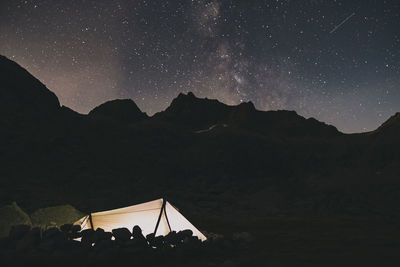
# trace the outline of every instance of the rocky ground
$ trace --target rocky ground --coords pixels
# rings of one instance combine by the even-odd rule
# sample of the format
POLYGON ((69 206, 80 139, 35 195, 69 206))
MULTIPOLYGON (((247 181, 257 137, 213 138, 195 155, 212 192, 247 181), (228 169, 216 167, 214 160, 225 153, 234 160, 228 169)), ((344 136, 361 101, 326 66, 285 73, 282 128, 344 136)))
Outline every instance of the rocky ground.
POLYGON ((261 221, 240 219, 229 223, 222 221, 208 222, 211 229, 221 229, 218 234, 206 233, 208 240, 203 243, 192 237, 190 231, 186 231, 155 239, 151 235, 146 238, 149 245, 145 244, 127 229, 118 229, 111 233, 87 230, 80 232, 75 229, 63 226, 60 230, 54 227, 42 232, 38 228, 20 227, 13 228, 9 237, 1 240, 1 252, 2 266, 111 266, 134 265, 159 266, 351 266, 398 266, 400 262, 400 226, 398 222, 389 219, 353 218, 320 218, 281 217, 283 218, 269 218, 261 221), (82 242, 72 240, 77 237, 82 237, 82 242))

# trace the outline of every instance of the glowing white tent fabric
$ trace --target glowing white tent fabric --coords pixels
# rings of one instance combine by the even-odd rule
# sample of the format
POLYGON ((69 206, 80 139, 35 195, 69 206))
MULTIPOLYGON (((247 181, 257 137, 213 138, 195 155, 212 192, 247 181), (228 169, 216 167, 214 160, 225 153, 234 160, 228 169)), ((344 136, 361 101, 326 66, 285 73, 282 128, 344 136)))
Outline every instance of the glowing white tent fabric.
POLYGON ((143 236, 154 232, 157 227, 156 236, 168 234, 171 231, 179 231, 189 229, 193 231, 193 235, 198 237, 202 241, 208 239, 168 202, 162 199, 158 199, 153 201, 127 207, 106 211, 91 213, 91 223, 90 220, 90 216, 88 215, 82 218, 75 223, 81 225, 82 230, 92 228, 94 229, 101 228, 107 231, 118 228, 125 227, 131 231, 134 226, 137 225, 142 229, 143 236))

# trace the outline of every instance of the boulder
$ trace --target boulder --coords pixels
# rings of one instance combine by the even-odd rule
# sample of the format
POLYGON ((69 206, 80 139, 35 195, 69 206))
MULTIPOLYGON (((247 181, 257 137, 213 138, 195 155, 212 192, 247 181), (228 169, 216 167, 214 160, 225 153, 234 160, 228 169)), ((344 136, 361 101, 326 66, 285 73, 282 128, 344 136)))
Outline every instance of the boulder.
POLYGON ((92 237, 94 235, 95 231, 92 229, 86 229, 84 230, 83 230, 80 232, 83 238, 84 237, 92 237))
POLYGON ((87 247, 91 247, 95 240, 95 231, 92 229, 85 229, 80 232, 82 237, 81 241, 83 246, 87 247))
POLYGON ((130 240, 132 235, 130 231, 126 228, 116 228, 118 229, 113 229, 112 232, 116 240, 123 241, 125 241, 130 240))
POLYGON ((60 230, 65 233, 66 233, 70 232, 73 225, 71 224, 64 224, 60 226, 60 230))
POLYGON ((156 246, 154 245, 155 235, 154 233, 149 233, 151 234, 146 235, 146 239, 148 243, 148 244, 152 247, 156 246))
POLYGON ((178 232, 177 235, 176 239, 177 237, 177 239, 182 241, 187 237, 192 237, 193 233, 192 230, 188 229, 187 230, 183 230, 178 232))
POLYGON ((157 249, 161 249, 165 247, 165 243, 164 236, 158 236, 153 239, 152 246, 156 247, 157 249))
POLYGON ((96 230, 94 236, 94 241, 97 242, 105 240, 111 240, 112 236, 112 233, 110 232, 105 232, 103 229, 99 228, 97 229, 96 230))
POLYGON ((72 226, 70 230, 72 233, 76 233, 81 231, 81 226, 79 225, 72 225, 72 226))
POLYGON ((172 231, 166 235, 165 238, 166 243, 167 243, 171 245, 175 246, 182 241, 179 238, 179 237, 175 231, 172 231))
POLYGON ((142 233, 142 231, 140 227, 136 225, 136 226, 133 227, 132 234, 133 238, 135 242, 135 246, 140 247, 148 247, 148 243, 146 239, 142 233))

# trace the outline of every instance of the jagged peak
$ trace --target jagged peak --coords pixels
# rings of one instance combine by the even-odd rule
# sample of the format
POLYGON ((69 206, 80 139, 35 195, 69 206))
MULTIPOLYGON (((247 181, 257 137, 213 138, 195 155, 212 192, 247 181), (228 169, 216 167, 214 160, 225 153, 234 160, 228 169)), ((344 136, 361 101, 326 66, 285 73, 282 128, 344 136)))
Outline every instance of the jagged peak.
POLYGON ((181 91, 175 99, 198 99, 194 94, 194 93, 190 91, 186 94, 182 92, 181 91))
POLYGON ((168 110, 176 110, 185 109, 188 107, 193 107, 194 105, 198 106, 207 105, 211 105, 216 106, 220 105, 221 107, 226 106, 226 105, 222 103, 215 99, 202 98, 196 97, 194 93, 192 92, 188 92, 187 94, 180 92, 177 97, 173 99, 170 105, 167 109, 168 110))

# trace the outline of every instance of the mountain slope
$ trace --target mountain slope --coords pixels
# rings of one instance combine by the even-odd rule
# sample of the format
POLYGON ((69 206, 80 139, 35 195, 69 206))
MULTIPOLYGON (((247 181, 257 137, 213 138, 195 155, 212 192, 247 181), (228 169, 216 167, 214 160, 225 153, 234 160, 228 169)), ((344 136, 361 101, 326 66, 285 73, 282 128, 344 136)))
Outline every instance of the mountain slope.
MULTIPOLYGON (((29 211, 40 207, 69 203, 84 211, 102 210, 166 196, 201 220, 203 215, 227 218, 240 214, 242 218, 282 215, 353 215, 400 216, 397 204, 400 200, 400 182, 397 177, 400 170, 400 149, 396 134, 379 139, 375 133, 352 135, 341 134, 333 127, 313 119, 306 119, 291 111, 257 111, 251 102, 233 106, 229 106, 214 100, 196 98, 192 93, 179 95, 166 110, 148 118, 143 114, 131 100, 116 100, 101 105, 87 115, 79 114, 65 107, 60 108, 57 98, 42 84, 13 62, 2 58, 2 69, 8 72, 0 72, 1 88, 1 123, 7 122, 9 126, 19 122, 17 130, 5 127, 6 131, 0 131, 0 204, 15 201, 29 211)), ((381 133, 392 131, 397 123, 396 115, 379 129, 381 133)))
POLYGON ((54 113, 59 111, 60 105, 58 99, 54 93, 50 91, 38 80, 31 75, 23 68, 16 63, 0 55, 0 121, 10 124, 21 123, 31 120, 39 120, 51 117, 54 113))

